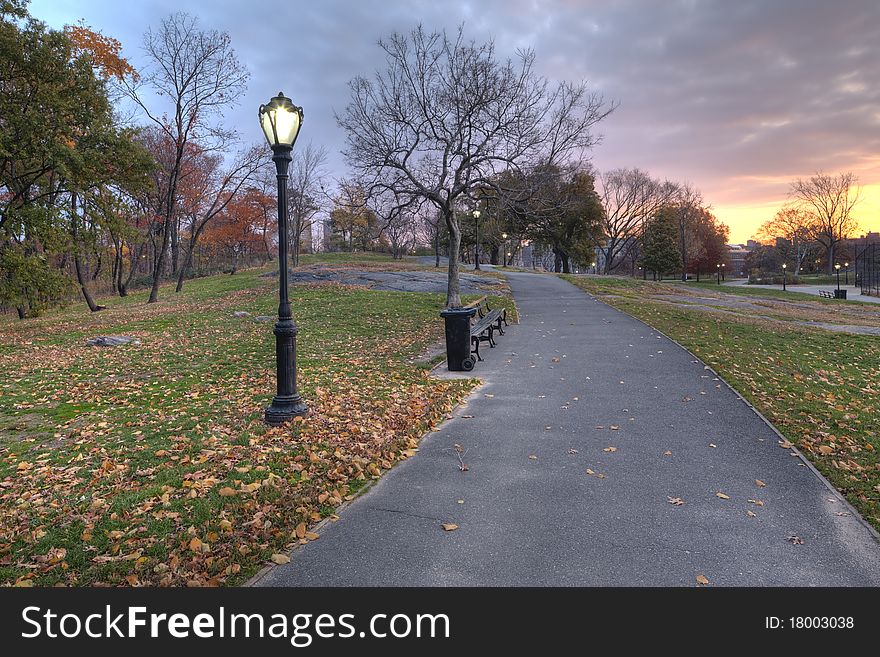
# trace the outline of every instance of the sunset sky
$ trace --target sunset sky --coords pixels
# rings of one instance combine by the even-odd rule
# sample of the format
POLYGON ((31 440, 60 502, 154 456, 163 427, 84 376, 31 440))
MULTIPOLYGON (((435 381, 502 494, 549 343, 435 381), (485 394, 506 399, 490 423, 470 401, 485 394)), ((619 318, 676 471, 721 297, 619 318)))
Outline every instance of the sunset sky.
POLYGON ((479 41, 494 38, 498 52, 505 57, 526 46, 536 50, 538 71, 552 79, 585 79, 620 107, 599 127, 604 139, 591 155, 596 168, 640 167, 662 178, 693 183, 731 230, 731 242, 744 242, 785 201, 790 181, 821 170, 831 173, 854 171, 863 185, 863 198, 855 213, 863 230, 880 231, 880 3, 875 0, 738 0, 734 1, 476 0, 471 2, 318 0, 271 3, 228 0, 32 0, 31 14, 55 27, 80 20, 123 42, 125 56, 137 67, 143 64, 142 33, 172 11, 183 10, 200 17, 203 27, 228 31, 239 56, 253 74, 247 93, 226 119, 249 141, 261 140, 256 108, 280 90, 304 107, 305 119, 300 139, 328 147, 331 172, 341 176, 346 170, 339 152, 344 140, 332 113, 344 109, 348 96, 347 82, 356 75, 370 76, 384 61, 375 41, 395 30, 408 30, 421 22, 428 29, 465 27, 466 36, 479 41))

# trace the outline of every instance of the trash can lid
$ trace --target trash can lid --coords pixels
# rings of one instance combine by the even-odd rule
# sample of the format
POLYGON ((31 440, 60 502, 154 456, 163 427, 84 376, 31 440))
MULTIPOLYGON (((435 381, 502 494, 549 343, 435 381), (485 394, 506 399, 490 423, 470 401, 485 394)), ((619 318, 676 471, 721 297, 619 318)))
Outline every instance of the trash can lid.
POLYGON ((457 307, 455 308, 447 308, 440 312, 440 317, 450 317, 463 316, 470 317, 477 313, 476 307, 457 307))

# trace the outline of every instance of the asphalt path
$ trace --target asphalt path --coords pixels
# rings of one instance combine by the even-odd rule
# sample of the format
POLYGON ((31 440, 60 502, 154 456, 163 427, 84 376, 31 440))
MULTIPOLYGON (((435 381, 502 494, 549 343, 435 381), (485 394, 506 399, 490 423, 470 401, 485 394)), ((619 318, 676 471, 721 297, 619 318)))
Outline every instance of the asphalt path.
POLYGON ((371 490, 342 511, 340 519, 321 528, 321 538, 293 551, 291 562, 267 571, 255 583, 262 586, 370 586, 561 585, 696 586, 698 576, 717 586, 880 586, 880 542, 859 516, 794 452, 779 445, 780 437, 743 400, 690 353, 633 318, 602 303, 555 276, 511 272, 508 276, 521 316, 521 324, 509 328, 475 371, 485 382, 451 420, 425 438, 417 455, 394 468, 371 490), (461 471, 455 445, 460 445, 467 471, 461 471), (459 526, 455 531, 444 531, 444 522, 459 526))

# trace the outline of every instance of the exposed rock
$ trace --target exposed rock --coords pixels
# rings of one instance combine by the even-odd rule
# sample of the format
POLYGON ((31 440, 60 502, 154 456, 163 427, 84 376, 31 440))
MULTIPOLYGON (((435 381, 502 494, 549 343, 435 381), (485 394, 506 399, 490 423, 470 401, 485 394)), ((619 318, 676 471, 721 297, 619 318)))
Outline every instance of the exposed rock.
POLYGON ((234 317, 240 318, 245 317, 249 317, 251 313, 244 311, 235 311, 233 314, 234 317))
POLYGON ((87 340, 87 345, 92 346, 99 346, 103 347, 108 346, 119 346, 127 344, 132 344, 136 346, 141 345, 141 341, 136 338, 128 336, 97 336, 97 337, 87 340))
MULTIPOLYGON (((443 293, 447 292, 447 272, 442 270, 384 271, 362 270, 354 268, 333 268, 317 266, 307 271, 289 271, 289 284, 306 283, 333 282, 369 288, 374 290, 443 293)), ((504 287, 505 283, 496 279, 467 273, 462 270, 460 277, 461 294, 484 294, 504 287)), ((277 270, 262 274, 263 277, 278 277, 277 270)))

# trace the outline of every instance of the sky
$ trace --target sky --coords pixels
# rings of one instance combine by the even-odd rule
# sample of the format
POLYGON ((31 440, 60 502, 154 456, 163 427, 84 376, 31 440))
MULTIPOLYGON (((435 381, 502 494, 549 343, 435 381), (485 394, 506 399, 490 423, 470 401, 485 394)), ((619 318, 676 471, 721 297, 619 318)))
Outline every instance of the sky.
POLYGON ((56 28, 80 21, 123 42, 123 53, 136 68, 145 64, 141 41, 145 30, 176 10, 196 15, 203 27, 228 32, 238 56, 251 72, 248 90, 225 118, 250 143, 264 140, 257 121, 257 108, 280 90, 305 109, 299 144, 308 141, 328 148, 330 173, 344 176, 343 135, 333 116, 347 105, 349 79, 372 75, 385 64, 377 39, 417 26, 454 31, 463 24, 466 37, 478 41, 493 39, 500 57, 514 56, 518 48, 534 49, 538 72, 552 80, 582 80, 620 106, 597 128, 603 139, 590 155, 597 170, 637 166, 660 178, 690 183, 700 189, 716 216, 730 227, 730 242, 745 242, 786 200, 791 181, 820 172, 853 171, 861 181, 863 198, 854 211, 862 231, 880 231, 880 1, 871 0, 473 0, 469 2, 434 0, 290 0, 284 3, 225 0, 31 0, 30 14, 56 28))

